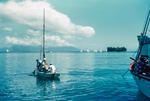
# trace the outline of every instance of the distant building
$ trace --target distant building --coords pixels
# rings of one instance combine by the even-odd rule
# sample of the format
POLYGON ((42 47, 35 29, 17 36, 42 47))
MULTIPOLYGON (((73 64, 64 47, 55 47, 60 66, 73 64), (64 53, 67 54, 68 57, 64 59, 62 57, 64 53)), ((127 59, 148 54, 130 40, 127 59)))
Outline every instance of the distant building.
POLYGON ((126 52, 128 50, 124 47, 107 47, 107 52, 126 52))

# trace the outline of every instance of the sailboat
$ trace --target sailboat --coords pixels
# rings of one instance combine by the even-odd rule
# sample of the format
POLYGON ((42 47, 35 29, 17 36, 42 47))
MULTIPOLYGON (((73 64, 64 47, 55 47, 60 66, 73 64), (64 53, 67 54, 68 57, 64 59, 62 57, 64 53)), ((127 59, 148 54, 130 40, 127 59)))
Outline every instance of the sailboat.
MULTIPOLYGON (((47 63, 46 55, 45 50, 45 9, 43 9, 43 37, 42 41, 43 39, 42 46, 42 60, 41 58, 36 60, 37 64, 35 69, 33 73, 34 73, 35 76, 42 78, 51 78, 52 79, 59 78, 60 74, 56 72, 56 67, 54 65, 50 64, 47 63)), ((41 56, 41 53, 40 54, 41 56)))
POLYGON ((143 32, 138 36, 139 46, 137 53, 135 58, 130 58, 134 61, 130 64, 130 68, 129 69, 137 85, 139 90, 146 96, 150 98, 150 37, 148 37, 147 32, 149 27, 150 19, 150 10, 149 10, 146 20, 146 22, 144 26, 143 32))

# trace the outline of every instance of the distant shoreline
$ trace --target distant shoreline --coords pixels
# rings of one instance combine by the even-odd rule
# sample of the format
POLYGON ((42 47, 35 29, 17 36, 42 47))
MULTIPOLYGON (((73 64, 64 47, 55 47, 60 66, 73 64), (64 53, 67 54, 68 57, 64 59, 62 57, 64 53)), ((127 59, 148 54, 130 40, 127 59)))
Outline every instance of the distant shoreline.
MULTIPOLYGON (((101 52, 87 52, 73 51, 52 51, 50 52, 45 52, 48 53, 136 53, 136 51, 122 51, 118 52, 114 51, 110 52, 105 51, 101 52)), ((0 54, 5 53, 39 53, 41 52, 35 51, 20 51, 16 52, 18 51, 15 51, 11 52, 0 52, 0 54)))

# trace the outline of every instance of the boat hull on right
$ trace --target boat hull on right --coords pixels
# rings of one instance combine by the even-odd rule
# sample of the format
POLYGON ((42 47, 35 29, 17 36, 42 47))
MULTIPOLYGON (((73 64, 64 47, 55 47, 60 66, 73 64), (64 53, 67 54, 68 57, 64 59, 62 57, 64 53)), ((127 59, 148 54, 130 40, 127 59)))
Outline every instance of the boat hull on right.
POLYGON ((146 20, 143 31, 142 32, 138 37, 138 42, 139 44, 136 56, 133 59, 131 56, 130 60, 131 58, 133 62, 130 65, 130 69, 129 67, 131 74, 132 74, 135 81, 140 91, 146 96, 150 98, 150 36, 148 35, 147 35, 149 30, 150 18, 150 10, 149 8, 148 14, 146 18, 146 20))
POLYGON ((149 77, 142 75, 137 74, 131 71, 131 75, 132 74, 135 81, 137 85, 139 90, 146 96, 150 98, 150 77, 149 77))

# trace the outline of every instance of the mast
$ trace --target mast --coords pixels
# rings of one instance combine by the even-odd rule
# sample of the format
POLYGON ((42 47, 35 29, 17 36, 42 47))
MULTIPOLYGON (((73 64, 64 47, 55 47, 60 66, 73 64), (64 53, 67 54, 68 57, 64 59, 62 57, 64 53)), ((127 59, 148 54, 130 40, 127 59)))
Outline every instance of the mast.
POLYGON ((138 53, 136 57, 136 61, 138 59, 140 55, 145 41, 147 32, 149 26, 150 20, 150 8, 146 19, 146 20, 143 31, 141 34, 140 43, 139 41, 139 46, 138 53))
POLYGON ((150 10, 149 10, 146 20, 145 24, 142 35, 145 36, 146 36, 147 30, 149 25, 150 17, 150 10))
POLYGON ((43 10, 43 60, 45 57, 45 7, 43 10))

